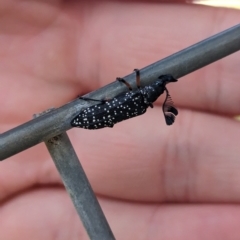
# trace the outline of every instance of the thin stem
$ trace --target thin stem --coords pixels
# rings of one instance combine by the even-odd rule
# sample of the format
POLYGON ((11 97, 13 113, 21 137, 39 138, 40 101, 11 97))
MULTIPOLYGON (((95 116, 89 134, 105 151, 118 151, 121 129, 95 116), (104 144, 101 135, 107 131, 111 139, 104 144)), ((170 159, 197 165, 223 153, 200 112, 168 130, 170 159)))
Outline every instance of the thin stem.
MULTIPOLYGON (((141 69, 141 85, 146 85, 150 84, 156 80, 158 76, 165 74, 172 74, 175 78, 179 78, 218 60, 240 50, 240 24, 239 24, 231 28, 196 44, 185 49, 166 58, 141 69)), ((94 104, 77 99, 57 109, 6 132, 0 135, 0 160, 3 160, 11 156, 35 145, 43 141, 61 133, 71 128, 70 122, 72 118, 76 116, 80 112, 82 108, 94 104)), ((117 81, 114 82, 84 96, 85 98, 100 99, 112 98, 128 90, 128 89, 117 81)), ((133 73, 123 78, 132 86, 136 86, 135 73, 133 73)))

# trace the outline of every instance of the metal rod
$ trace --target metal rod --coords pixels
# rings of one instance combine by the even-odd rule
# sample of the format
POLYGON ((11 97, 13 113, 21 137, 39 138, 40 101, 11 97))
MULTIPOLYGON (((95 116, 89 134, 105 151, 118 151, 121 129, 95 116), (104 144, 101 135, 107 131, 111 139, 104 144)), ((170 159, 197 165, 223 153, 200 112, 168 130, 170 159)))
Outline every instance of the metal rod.
POLYGON ((66 133, 63 133, 59 135, 52 138, 45 142, 48 149, 61 176, 64 185, 70 196, 86 230, 91 240, 97 240, 101 239, 108 240, 113 240, 115 239, 101 208, 97 200, 88 180, 75 152, 71 143, 66 133))
MULTIPOLYGON (((166 58, 141 69, 141 85, 147 85, 155 81, 158 76, 169 73, 173 75, 176 78, 181 77, 235 52, 240 50, 240 24, 185 49, 166 58)), ((8 131, 0 135, 0 160, 3 160, 11 156, 35 145, 43 141, 61 133, 71 128, 70 121, 84 107, 90 106, 93 103, 77 99, 57 109, 8 131)), ((111 98, 116 96, 121 93, 126 92, 128 89, 117 81, 114 82, 84 96, 87 97, 97 99, 111 98)), ((133 73, 123 78, 126 80, 133 86, 135 86, 135 75, 133 73)))

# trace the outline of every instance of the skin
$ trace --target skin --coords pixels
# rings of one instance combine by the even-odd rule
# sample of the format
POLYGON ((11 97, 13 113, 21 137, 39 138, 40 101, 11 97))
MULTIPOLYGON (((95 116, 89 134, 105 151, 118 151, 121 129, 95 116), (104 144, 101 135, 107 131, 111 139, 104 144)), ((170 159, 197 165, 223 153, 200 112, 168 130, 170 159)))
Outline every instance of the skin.
MULTIPOLYGON (((232 118, 240 113, 240 70, 239 65, 240 53, 238 52, 217 62, 180 79, 178 83, 168 84, 168 89, 179 111, 176 121, 173 126, 166 126, 161 109, 162 97, 155 103, 154 109, 149 109, 145 115, 118 124, 112 129, 105 129, 94 131, 75 129, 68 132, 71 140, 112 229, 116 239, 133 240, 161 239, 188 240, 208 239, 229 240, 239 239, 240 204, 240 149, 239 145, 240 123, 232 118)), ((0 4, 1 15, 0 20, 0 85, 0 132, 6 131, 31 119, 33 114, 47 109, 52 106, 58 107, 80 95, 96 89, 112 81, 118 76, 125 76, 135 68, 141 68, 212 35, 239 23, 240 16, 237 10, 179 4, 162 4, 158 2, 98 1, 16 1, 2 0, 0 4)), ((62 184, 58 173, 44 145, 40 144, 0 163, 0 239, 10 240, 32 239, 37 240, 88 239, 69 198, 62 184)))

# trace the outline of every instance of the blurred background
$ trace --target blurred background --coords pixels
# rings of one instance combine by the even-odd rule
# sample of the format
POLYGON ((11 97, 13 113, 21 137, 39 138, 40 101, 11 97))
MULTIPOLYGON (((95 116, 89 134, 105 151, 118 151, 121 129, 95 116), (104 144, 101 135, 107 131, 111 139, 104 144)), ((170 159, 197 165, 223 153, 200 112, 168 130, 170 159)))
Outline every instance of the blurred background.
POLYGON ((192 2, 195 2, 193 3, 199 4, 212 6, 221 7, 226 7, 240 9, 240 0, 196 0, 192 2))

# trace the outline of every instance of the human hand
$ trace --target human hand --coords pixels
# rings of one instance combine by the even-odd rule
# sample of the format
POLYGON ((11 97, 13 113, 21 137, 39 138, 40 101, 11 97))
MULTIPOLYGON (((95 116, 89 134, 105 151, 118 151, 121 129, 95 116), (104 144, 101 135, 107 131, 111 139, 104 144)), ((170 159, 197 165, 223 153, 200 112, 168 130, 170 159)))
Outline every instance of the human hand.
MULTIPOLYGON (((239 52, 191 74, 168 86, 171 95, 179 111, 176 121, 173 126, 166 126, 161 109, 162 96, 152 109, 148 109, 146 114, 115 125, 112 129, 89 131, 82 129, 75 129, 70 132, 70 136, 82 164, 105 213, 116 239, 172 239, 176 240, 187 239, 238 239, 240 235, 239 224, 240 174, 239 124, 230 117, 239 114, 240 88, 239 52)), ((41 2, 12 2, 6 1, 1 3, 3 13, 1 19, 1 88, 0 131, 4 132, 30 119, 33 113, 38 113, 53 106, 59 107, 77 96, 98 88, 112 81, 118 76, 124 76, 136 68, 141 68, 214 34, 239 23, 239 11, 187 5, 179 5, 141 2, 113 1, 109 2, 97 1, 86 1, 59 3, 55 1, 41 2)), ((43 143, 0 163, 0 188, 1 210, 0 239, 8 240, 35 239, 88 239, 50 157, 43 143)))

